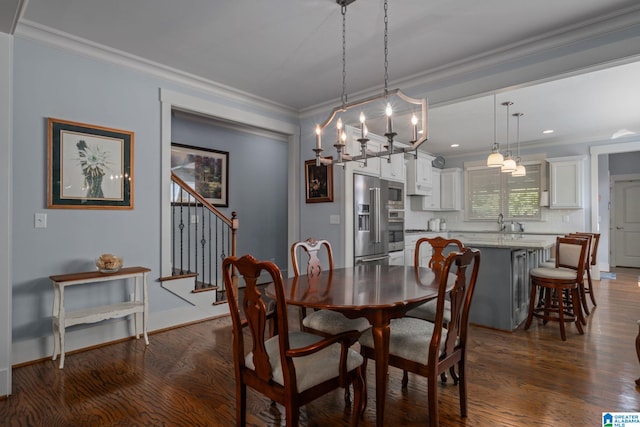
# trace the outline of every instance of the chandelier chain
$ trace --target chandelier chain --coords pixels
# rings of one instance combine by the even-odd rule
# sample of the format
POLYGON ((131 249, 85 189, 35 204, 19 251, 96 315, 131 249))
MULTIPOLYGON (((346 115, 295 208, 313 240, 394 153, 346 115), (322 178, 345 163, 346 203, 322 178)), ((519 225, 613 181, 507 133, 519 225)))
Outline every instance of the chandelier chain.
POLYGON ((346 87, 346 14, 347 8, 344 4, 341 6, 342 20, 342 92, 341 99, 343 108, 348 102, 347 98, 346 87))
POLYGON ((388 4, 387 0, 385 0, 384 3, 384 92, 385 96, 388 95, 388 4))

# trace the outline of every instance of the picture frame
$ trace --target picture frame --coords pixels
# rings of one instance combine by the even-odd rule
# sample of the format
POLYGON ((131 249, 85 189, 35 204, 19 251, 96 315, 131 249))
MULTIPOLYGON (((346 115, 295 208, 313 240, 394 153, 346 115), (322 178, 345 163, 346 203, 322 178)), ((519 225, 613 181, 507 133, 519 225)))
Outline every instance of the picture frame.
POLYGON ((305 161, 305 171, 306 203, 314 203, 333 202, 333 164, 323 164, 319 166, 316 166, 316 159, 305 161))
MULTIPOLYGON (((199 193, 212 205, 218 207, 228 207, 229 199, 229 152, 212 149, 196 147, 177 143, 171 143, 171 167, 172 171, 199 193)), ((180 194, 172 194, 172 203, 185 203, 180 194)))
POLYGON ((48 164, 47 187, 47 208, 54 209, 116 209, 129 210, 134 208, 134 176, 133 172, 134 158, 134 132, 101 126, 59 119, 50 117, 47 121, 47 160, 48 164))

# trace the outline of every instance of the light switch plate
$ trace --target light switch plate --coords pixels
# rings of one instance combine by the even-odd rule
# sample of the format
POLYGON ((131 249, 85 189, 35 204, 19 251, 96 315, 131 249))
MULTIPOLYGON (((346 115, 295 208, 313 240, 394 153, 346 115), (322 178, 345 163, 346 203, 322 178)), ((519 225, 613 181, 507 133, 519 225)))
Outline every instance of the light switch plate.
POLYGON ((47 228, 47 214, 43 213, 36 213, 34 219, 34 227, 37 228, 47 228))
POLYGON ((340 215, 330 215, 330 224, 340 224, 340 215))

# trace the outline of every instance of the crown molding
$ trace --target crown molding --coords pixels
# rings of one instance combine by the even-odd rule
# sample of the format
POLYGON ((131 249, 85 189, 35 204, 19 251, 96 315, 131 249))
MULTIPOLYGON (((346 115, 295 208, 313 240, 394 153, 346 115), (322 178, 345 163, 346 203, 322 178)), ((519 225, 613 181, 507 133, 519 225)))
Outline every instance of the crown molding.
POLYGON ((28 20, 22 20, 16 28, 15 36, 21 38, 39 42, 76 53, 83 56, 136 70, 178 84, 201 91, 207 94, 241 104, 248 104, 261 109, 288 116, 298 117, 298 111, 290 107, 198 76, 118 50, 71 35, 36 23, 28 20))

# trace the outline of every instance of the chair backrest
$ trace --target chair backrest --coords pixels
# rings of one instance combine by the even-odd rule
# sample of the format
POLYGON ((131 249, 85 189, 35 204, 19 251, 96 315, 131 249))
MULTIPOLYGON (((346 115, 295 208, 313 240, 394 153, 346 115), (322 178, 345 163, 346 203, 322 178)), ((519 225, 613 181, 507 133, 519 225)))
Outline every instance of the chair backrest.
POLYGON ((589 239, 582 238, 577 236, 575 237, 557 237, 556 246, 556 267, 562 267, 576 270, 578 279, 583 277, 585 265, 587 260, 586 256, 589 244, 590 244, 589 239))
POLYGON ((591 237, 590 254, 590 265, 596 265, 597 261, 597 251, 599 243, 600 235, 599 233, 592 233, 582 232, 580 233, 572 233, 575 235, 585 235, 591 237))
MULTIPOLYGON (((245 359, 247 351, 252 351, 255 376, 265 384, 270 383, 272 376, 272 371, 265 345, 265 337, 267 337, 268 315, 273 313, 267 305, 257 283, 262 271, 266 271, 270 276, 276 292, 275 305, 275 312, 280 344, 281 354, 289 349, 287 312, 284 295, 282 276, 280 270, 274 263, 266 261, 262 262, 248 254, 241 257, 229 257, 224 260, 222 266, 225 288, 228 294, 228 300, 233 326, 233 343, 234 363, 236 374, 236 380, 240 383, 240 377, 246 368, 245 359), (244 280, 245 286, 242 301, 238 301, 238 291, 233 283, 232 276, 234 267, 244 280), (250 333, 251 345, 245 347, 243 329, 247 326, 250 333)), ((282 357, 282 367, 285 378, 289 377, 285 363, 286 358, 282 357)))
POLYGON ((306 272, 309 277, 316 276, 320 274, 322 270, 322 264, 319 256, 321 248, 325 246, 330 271, 333 271, 333 257, 331 245, 327 240, 310 238, 305 240, 293 243, 291 247, 291 258, 295 277, 300 275, 300 267, 298 259, 298 255, 299 249, 303 250, 307 253, 308 257, 306 272))
POLYGON ((444 264, 446 259, 445 252, 444 252, 447 247, 456 251, 462 250, 463 246, 462 242, 456 239, 446 239, 438 236, 433 238, 420 238, 416 243, 414 255, 414 266, 418 268, 420 257, 420 248, 424 243, 428 243, 432 248, 432 253, 428 267, 434 270, 442 270, 444 264))
POLYGON ((441 272, 433 336, 432 335, 429 351, 429 362, 430 366, 436 366, 438 360, 452 354, 456 349, 465 348, 469 322, 469 314, 478 274, 480 263, 480 250, 463 246, 460 252, 452 252, 445 259, 441 272), (441 345, 444 322, 445 301, 449 276, 454 266, 456 270, 455 275, 455 282, 453 288, 448 292, 451 306, 451 318, 447 325, 446 334, 444 345, 441 345))
POLYGON ((572 233, 566 235, 566 237, 587 239, 587 247, 584 256, 584 269, 589 271, 592 258, 591 256, 595 239, 592 234, 580 232, 572 233))

